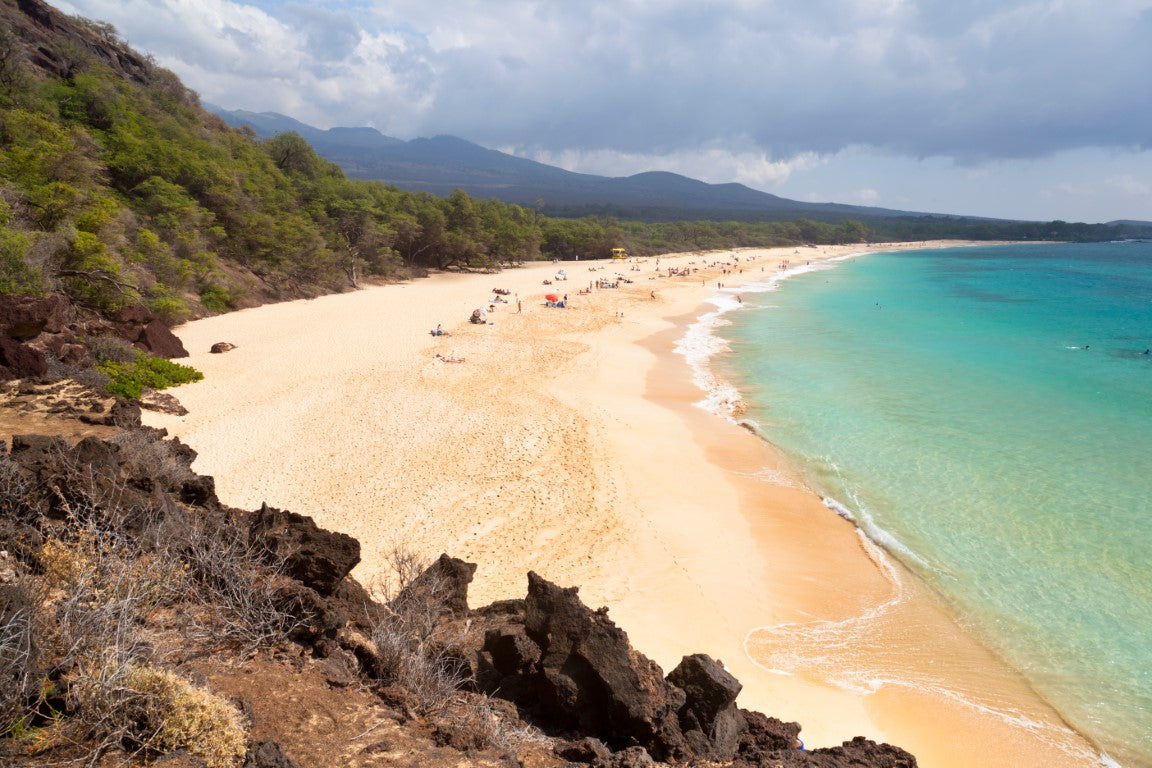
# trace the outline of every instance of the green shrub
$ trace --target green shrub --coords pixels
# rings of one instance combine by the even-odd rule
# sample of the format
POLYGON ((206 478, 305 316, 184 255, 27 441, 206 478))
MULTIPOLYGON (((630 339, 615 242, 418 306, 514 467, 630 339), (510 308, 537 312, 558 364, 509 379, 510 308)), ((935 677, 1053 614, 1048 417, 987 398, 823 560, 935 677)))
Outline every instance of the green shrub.
POLYGON ((180 298, 168 295, 161 295, 147 300, 146 305, 153 314, 166 325, 170 327, 185 321, 192 315, 184 301, 180 298))
POLYGON ((201 301, 204 307, 214 313, 218 314, 228 312, 231 308, 232 297, 227 288, 215 284, 211 284, 202 289, 200 293, 201 301))
POLYGON ((105 389, 110 393, 129 399, 139 399, 144 388, 159 390, 172 386, 202 380, 203 374, 194 368, 176 363, 169 360, 140 353, 133 362, 125 362, 103 361, 98 364, 101 371, 109 376, 111 380, 105 389))
POLYGON ((39 270, 28 264, 26 256, 31 244, 30 238, 24 234, 7 228, 0 224, 0 293, 38 293, 42 291, 42 282, 39 270))

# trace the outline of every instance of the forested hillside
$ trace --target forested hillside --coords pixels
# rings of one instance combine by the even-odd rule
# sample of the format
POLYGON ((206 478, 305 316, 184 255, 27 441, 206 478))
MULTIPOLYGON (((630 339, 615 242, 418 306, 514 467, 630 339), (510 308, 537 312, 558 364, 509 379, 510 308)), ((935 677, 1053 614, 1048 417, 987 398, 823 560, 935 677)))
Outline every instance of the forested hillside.
POLYGON ((1019 224, 942 219, 869 221, 649 222, 620 220, 604 215, 575 219, 547 218, 537 210, 492 199, 477 200, 458 190, 445 197, 403 190, 383 182, 352 180, 293 132, 260 141, 252 131, 233 128, 201 108, 199 98, 174 75, 127 47, 109 24, 65 15, 38 0, 0 0, 0 293, 66 294, 74 303, 107 314, 123 306, 143 304, 167 324, 259 303, 349 289, 364 281, 401 278, 431 269, 490 269, 537 258, 607 258, 615 246, 637 254, 749 246, 844 242, 941 236, 1056 238, 1067 234, 1039 224, 1022 233, 1019 224))
POLYGON ((123 46, 109 25, 65 16, 34 0, 0 1, 0 292, 65 292, 76 302, 103 311, 141 301, 170 324, 192 316, 271 300, 341 290, 365 278, 386 278, 411 269, 463 266, 478 268, 538 257, 542 226, 533 212, 494 201, 476 201, 459 192, 446 198, 403 192, 386 184, 348 180, 338 167, 318 157, 300 136, 284 135, 262 143, 203 111, 195 94, 172 74, 123 46))

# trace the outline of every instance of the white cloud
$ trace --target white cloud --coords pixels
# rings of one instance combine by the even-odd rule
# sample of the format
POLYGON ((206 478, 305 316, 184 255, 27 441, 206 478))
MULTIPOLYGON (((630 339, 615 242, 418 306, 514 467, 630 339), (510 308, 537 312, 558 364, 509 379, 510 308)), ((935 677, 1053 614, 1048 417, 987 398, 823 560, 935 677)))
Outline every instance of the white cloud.
MULTIPOLYGON (((537 0, 312 0, 60 0, 60 7, 114 23, 128 40, 179 74, 207 100, 229 107, 283 112, 316 126, 370 125, 402 138, 448 132, 490 146, 530 147, 532 156, 602 172, 628 173, 660 167, 713 181, 738 180, 758 188, 775 187, 844 150, 859 146, 889 157, 945 158, 975 170, 1005 159, 1046 158, 1077 149, 1106 148, 1130 154, 1152 149, 1152 44, 1152 13, 1147 0, 853 0, 574 0, 562 3, 537 0)), ((848 191, 879 188, 871 180, 825 186, 848 191)))
POLYGON ((582 149, 553 150, 516 148, 508 146, 500 150, 576 172, 610 176, 627 176, 647 171, 657 170, 676 173, 712 183, 739 182, 758 189, 767 189, 788 179, 793 172, 813 167, 825 161, 814 153, 807 153, 782 161, 773 160, 761 152, 735 152, 718 148, 687 150, 663 154, 628 153, 609 149, 586 150, 582 149))
POLYGON ((555 151, 570 147, 606 147, 633 155, 754 139, 757 150, 775 159, 863 144, 921 156, 936 154, 969 159, 1034 156, 1079 146, 1149 146, 1146 126, 1151 119, 1152 19, 1143 0, 1112 0, 1105 6, 1086 0, 976 0, 961 4, 924 0, 782 0, 770 4, 721 0, 709 3, 587 0, 562 4, 525 0, 457 0, 433 4, 407 0, 252 5, 236 0, 68 0, 69 7, 116 24, 130 40, 154 53, 212 99, 315 104, 302 118, 324 123, 395 125, 423 133, 450 132, 491 144, 540 145, 555 151))

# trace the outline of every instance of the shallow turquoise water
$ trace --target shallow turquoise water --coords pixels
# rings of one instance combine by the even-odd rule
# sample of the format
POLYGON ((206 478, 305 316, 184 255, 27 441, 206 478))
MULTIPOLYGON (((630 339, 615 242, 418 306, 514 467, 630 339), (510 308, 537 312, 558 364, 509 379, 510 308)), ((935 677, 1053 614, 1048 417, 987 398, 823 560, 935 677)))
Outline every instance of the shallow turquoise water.
POLYGON ((798 460, 815 490, 837 499, 874 525, 887 550, 928 580, 954 605, 961 620, 1021 671, 1066 718, 1124 766, 1152 765, 1152 500, 1152 354, 1142 354, 1152 343, 1152 243, 996 246, 869 255, 787 280, 778 291, 749 295, 721 334, 731 345, 727 361, 740 374, 738 384, 764 434, 798 460))

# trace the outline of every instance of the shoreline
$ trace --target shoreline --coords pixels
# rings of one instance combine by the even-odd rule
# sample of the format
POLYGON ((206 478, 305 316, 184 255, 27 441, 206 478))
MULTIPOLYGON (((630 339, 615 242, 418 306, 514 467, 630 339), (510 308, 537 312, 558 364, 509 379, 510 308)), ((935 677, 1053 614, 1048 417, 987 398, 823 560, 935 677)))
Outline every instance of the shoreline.
MULTIPOLYGON (((580 590, 588 605, 606 605, 638 649, 669 670, 683 654, 701 651, 722 659, 745 686, 740 705, 802 724, 810 746, 828 746, 858 735, 903 746, 929 766, 1050 764, 1094 765, 995 726, 994 716, 969 716, 964 706, 896 692, 891 685, 870 693, 843 691, 815 681, 764 672, 744 652, 748 631, 806 619, 840 620, 884 603, 891 586, 849 524, 796 482, 764 482, 766 467, 777 481, 797 474, 767 441, 694 405, 701 398, 685 360, 671 349, 704 308, 716 280, 745 283, 755 276, 704 271, 690 279, 649 279, 654 257, 633 264, 589 263, 537 264, 495 275, 441 275, 421 281, 222 315, 176 329, 207 379, 175 393, 192 412, 186 418, 146 414, 147 424, 164 427, 200 452, 196 471, 216 476, 220 498, 232 506, 253 507, 266 500, 361 539, 365 559, 354 574, 368 584, 382 572, 391 544, 404 540, 430 558, 442 551, 480 564, 471 602, 522 596, 526 570, 580 590), (492 326, 444 325, 453 336, 433 339, 426 331, 452 316, 464 321, 491 284, 511 286, 527 310, 517 315, 514 303, 499 306, 492 326), (605 277, 617 268, 635 283, 572 298, 566 311, 539 306, 546 291, 575 293, 585 277, 605 277), (542 280, 563 267, 570 282, 542 288, 542 280), (216 340, 239 344, 227 355, 205 354, 216 340), (445 365, 434 353, 465 358, 464 365, 445 365)), ((947 618, 934 596, 908 576, 912 625, 930 618, 917 642, 975 664, 976 679, 1058 729, 1059 718, 1010 670, 947 618)), ((739 252, 741 263, 767 267, 798 252, 788 248, 739 252)), ((732 257, 730 252, 660 256, 661 267, 732 257)), ((815 258, 829 258, 862 248, 802 249, 815 258)))

